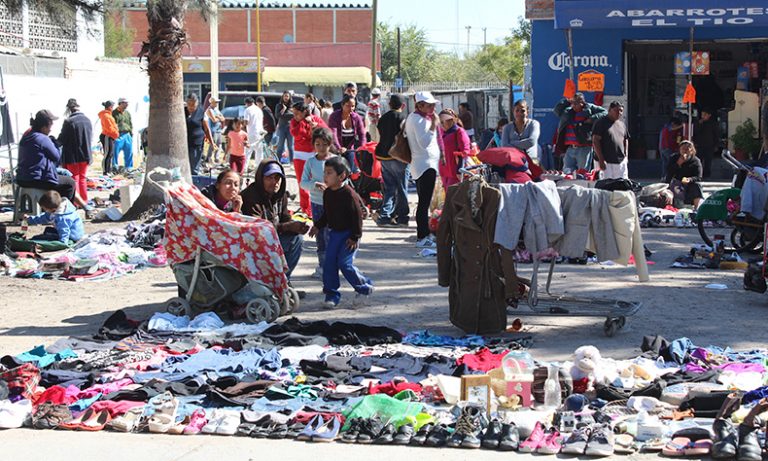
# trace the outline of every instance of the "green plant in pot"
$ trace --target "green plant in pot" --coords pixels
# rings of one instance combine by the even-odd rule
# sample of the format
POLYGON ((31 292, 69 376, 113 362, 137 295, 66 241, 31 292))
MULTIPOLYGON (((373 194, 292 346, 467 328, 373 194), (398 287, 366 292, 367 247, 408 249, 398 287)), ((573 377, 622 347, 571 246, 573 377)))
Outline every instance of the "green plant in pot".
POLYGON ((754 123, 751 119, 747 119, 746 121, 737 127, 734 133, 730 138, 734 148, 734 155, 737 159, 742 160, 750 159, 759 154, 761 147, 761 140, 757 136, 757 129, 754 123))

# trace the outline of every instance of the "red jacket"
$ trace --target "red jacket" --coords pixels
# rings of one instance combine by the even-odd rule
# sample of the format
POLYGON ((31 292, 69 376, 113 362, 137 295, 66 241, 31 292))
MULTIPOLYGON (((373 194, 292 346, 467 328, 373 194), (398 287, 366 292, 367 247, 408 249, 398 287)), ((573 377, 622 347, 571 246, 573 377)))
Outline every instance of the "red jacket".
POLYGON ((294 139, 294 150, 304 152, 314 152, 314 147, 312 141, 312 133, 313 129, 307 119, 312 118, 316 123, 318 127, 328 127, 321 117, 314 115, 310 115, 300 122, 297 122, 295 118, 291 119, 290 124, 290 132, 294 139))

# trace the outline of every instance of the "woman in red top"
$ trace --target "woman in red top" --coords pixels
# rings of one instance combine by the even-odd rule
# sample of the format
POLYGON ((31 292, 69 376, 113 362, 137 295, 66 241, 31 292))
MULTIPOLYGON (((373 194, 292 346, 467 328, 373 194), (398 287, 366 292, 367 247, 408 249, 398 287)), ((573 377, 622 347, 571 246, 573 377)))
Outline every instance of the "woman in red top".
POLYGON ((441 180, 445 190, 449 186, 460 182, 458 175, 458 169, 463 166, 463 159, 470 155, 471 149, 470 141, 469 137, 456 113, 451 109, 445 109, 439 113, 439 117, 442 129, 443 145, 443 154, 438 167, 441 180))
MULTIPOLYGON (((304 102, 297 102, 292 107, 294 117, 290 122, 290 132, 294 139, 294 157, 293 161, 296 178, 299 183, 302 176, 304 167, 306 160, 314 155, 314 147, 312 141, 312 133, 315 128, 322 127, 327 128, 327 126, 320 116, 310 114, 308 109, 304 102)), ((311 217, 311 208, 309 192, 304 189, 300 188, 300 209, 309 217, 311 217)))

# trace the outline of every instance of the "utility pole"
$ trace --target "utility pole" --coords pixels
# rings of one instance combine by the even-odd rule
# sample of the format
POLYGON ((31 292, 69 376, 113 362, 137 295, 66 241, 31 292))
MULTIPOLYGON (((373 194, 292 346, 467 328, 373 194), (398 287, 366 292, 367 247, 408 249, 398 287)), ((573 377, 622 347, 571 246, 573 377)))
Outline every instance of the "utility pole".
POLYGON ((483 32, 483 46, 485 47, 487 44, 487 27, 484 27, 482 28, 483 32))
POLYGON ((465 26, 465 27, 467 31, 467 55, 469 55, 470 51, 470 33, 472 26, 465 26))
MULTIPOLYGON (((397 79, 402 79, 401 68, 401 30, 399 26, 397 28, 397 79)), ((399 92, 400 90, 400 85, 397 85, 399 92)), ((401 80, 397 80, 398 82, 401 80)), ((765 122, 768 123, 768 121, 765 122)))
POLYGON ((377 8, 378 0, 373 0, 372 7, 373 11, 372 18, 372 36, 371 45, 372 53, 371 76, 371 80, 370 89, 376 88, 377 73, 376 75, 377 53, 377 8))
POLYGON ((256 21, 256 33, 257 55, 258 64, 257 83, 257 91, 260 92, 262 91, 262 74, 263 70, 262 65, 260 47, 260 11, 259 0, 255 1, 256 21))
MULTIPOLYGON (((210 25, 210 64, 211 86, 211 95, 216 98, 218 98, 219 90, 219 63, 218 16, 218 1, 213 1, 211 4, 212 10, 209 23, 210 25)), ((204 98, 206 96, 202 94, 200 96, 204 98)))

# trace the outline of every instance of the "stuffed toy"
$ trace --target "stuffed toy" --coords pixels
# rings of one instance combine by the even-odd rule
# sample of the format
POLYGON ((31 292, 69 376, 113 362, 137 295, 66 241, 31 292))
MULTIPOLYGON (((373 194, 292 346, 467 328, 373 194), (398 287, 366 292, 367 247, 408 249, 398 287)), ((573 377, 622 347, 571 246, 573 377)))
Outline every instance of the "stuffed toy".
POLYGON ((592 389, 595 383, 601 383, 603 380, 603 371, 601 368, 601 355, 599 351, 596 347, 590 345, 588 346, 582 346, 576 349, 574 353, 574 361, 571 370, 571 375, 574 382, 585 379, 588 379, 588 389, 592 389))

